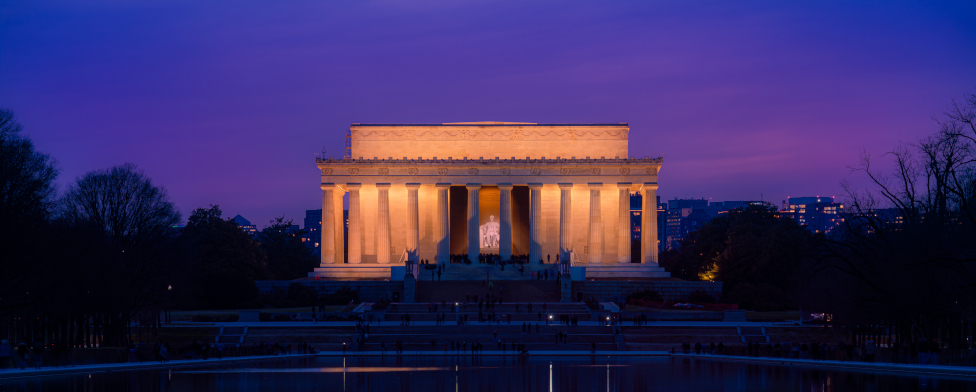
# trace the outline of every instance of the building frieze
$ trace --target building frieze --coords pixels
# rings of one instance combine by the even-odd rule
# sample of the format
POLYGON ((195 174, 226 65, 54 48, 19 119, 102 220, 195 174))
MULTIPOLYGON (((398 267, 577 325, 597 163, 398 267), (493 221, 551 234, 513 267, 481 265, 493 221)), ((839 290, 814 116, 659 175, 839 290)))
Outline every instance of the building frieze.
POLYGON ((520 126, 513 129, 496 130, 492 129, 419 130, 357 130, 357 136, 362 140, 383 141, 502 141, 507 140, 530 141, 579 140, 627 140, 629 131, 625 129, 535 129, 538 127, 525 127, 533 129, 525 129, 520 126))
POLYGON ((462 159, 329 159, 317 159, 317 164, 323 176, 412 176, 421 177, 454 176, 656 176, 663 162, 663 158, 597 159, 462 159))

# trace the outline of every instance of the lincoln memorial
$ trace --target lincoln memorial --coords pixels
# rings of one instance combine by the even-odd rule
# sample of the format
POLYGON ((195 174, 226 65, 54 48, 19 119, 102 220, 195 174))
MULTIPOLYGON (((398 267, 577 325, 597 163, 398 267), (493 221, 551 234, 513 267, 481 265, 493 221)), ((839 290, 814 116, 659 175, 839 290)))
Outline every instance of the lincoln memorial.
POLYGON ((435 263, 448 263, 450 255, 466 254, 477 262, 479 254, 496 254, 506 261, 513 255, 528 255, 530 263, 568 261, 573 267, 573 278, 668 277, 658 264, 656 191, 662 158, 628 156, 629 125, 625 123, 587 124, 546 124, 503 122, 471 122, 434 124, 351 124, 347 157, 340 159, 316 159, 321 173, 322 204, 321 265, 308 275, 317 279, 403 279, 403 265, 423 259, 435 263), (631 254, 630 195, 636 191, 643 195, 640 254, 631 254), (343 197, 348 196, 348 238, 343 237, 343 197))

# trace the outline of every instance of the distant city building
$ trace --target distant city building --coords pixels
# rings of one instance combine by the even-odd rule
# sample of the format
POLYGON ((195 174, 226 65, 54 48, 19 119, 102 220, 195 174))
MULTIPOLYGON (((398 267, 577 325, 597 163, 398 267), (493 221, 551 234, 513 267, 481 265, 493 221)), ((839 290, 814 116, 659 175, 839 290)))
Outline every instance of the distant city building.
POLYGON ((781 211, 781 216, 795 220, 801 225, 805 225, 812 231, 816 233, 828 233, 843 222, 844 205, 841 203, 835 203, 833 197, 821 197, 805 197, 789 198, 788 201, 784 201, 781 211))
POLYGON ((664 242, 664 249, 677 248, 682 240, 701 226, 717 216, 738 208, 743 209, 751 205, 761 204, 761 202, 753 201, 732 201, 710 202, 706 199, 674 199, 668 201, 666 209, 665 229, 666 235, 664 242))
POLYGON ((315 253, 319 255, 321 237, 320 233, 321 229, 322 212, 321 208, 316 210, 306 210, 306 215, 304 219, 304 232, 302 240, 305 245, 315 253))
POLYGON ((240 228, 246 233, 252 236, 256 235, 258 231, 255 225, 251 224, 251 222, 238 214, 230 220, 235 222, 238 226, 240 228))
POLYGON ((674 199, 668 201, 666 216, 666 232, 665 249, 677 248, 680 241, 684 239, 687 235, 709 220, 713 217, 708 213, 709 201, 704 199, 674 199))

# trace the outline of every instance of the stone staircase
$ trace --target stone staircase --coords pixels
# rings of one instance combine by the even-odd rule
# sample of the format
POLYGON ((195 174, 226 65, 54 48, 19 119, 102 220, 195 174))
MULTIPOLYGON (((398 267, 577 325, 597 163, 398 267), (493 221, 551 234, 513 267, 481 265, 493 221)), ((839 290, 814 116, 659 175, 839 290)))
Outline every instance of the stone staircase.
POLYGON ((215 337, 215 343, 224 343, 225 345, 229 344, 237 346, 243 343, 247 335, 248 330, 248 326, 240 327, 225 327, 221 326, 218 333, 215 337))
POLYGON ((418 281, 461 281, 481 281, 490 277, 492 281, 509 280, 535 280, 533 274, 548 271, 551 280, 555 280, 558 269, 556 264, 524 264, 524 272, 519 272, 519 265, 515 264, 506 265, 504 269, 498 264, 478 264, 474 263, 469 265, 465 264, 447 264, 439 280, 436 275, 436 270, 425 270, 424 265, 420 266, 418 281))
MULTIPOLYGON (((520 326, 522 322, 544 323, 550 314, 557 322, 560 315, 576 316, 579 321, 591 321, 591 314, 582 303, 545 303, 545 312, 541 301, 532 304, 532 312, 528 311, 527 303, 523 302, 518 304, 520 310, 516 314, 515 303, 505 303, 496 306, 491 310, 484 310, 483 314, 495 313, 499 318, 510 315, 512 316, 512 325, 518 324, 520 326)), ((456 325, 457 317, 467 315, 469 324, 477 321, 479 311, 477 303, 464 304, 462 300, 458 306, 458 312, 453 311, 454 302, 435 302, 438 308, 436 312, 429 311, 427 303, 415 303, 411 304, 401 303, 393 304, 386 310, 383 321, 400 323, 402 315, 409 314, 411 322, 424 321, 436 321, 437 314, 444 313, 447 319, 443 322, 447 325, 456 325)), ((508 325, 505 321, 501 325, 508 325)))
POLYGON ((488 289, 482 280, 454 281, 418 281, 416 287, 416 302, 421 304, 429 302, 443 302, 447 303, 464 302, 466 295, 476 295, 483 297, 490 292, 500 297, 504 303, 514 301, 540 303, 547 302, 551 303, 560 301, 560 293, 559 282, 555 280, 544 281, 528 280, 505 280, 495 281, 493 276, 492 289, 488 289))
POLYGON ((763 344, 770 343, 770 337, 766 334, 765 327, 737 327, 737 331, 740 336, 741 343, 761 343, 763 344))

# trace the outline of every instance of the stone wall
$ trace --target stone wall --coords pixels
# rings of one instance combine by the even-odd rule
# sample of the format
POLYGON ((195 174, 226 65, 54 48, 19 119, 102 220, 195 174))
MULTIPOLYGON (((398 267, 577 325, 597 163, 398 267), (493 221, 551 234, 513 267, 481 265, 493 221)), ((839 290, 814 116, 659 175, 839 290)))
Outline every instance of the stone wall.
POLYGON ((703 282, 672 280, 665 280, 661 281, 582 281, 572 282, 573 300, 577 299, 580 292, 582 292, 584 301, 593 298, 602 302, 614 302, 623 303, 628 295, 632 293, 647 290, 657 291, 666 301, 685 301, 694 290, 703 290, 716 298, 722 297, 722 282, 703 282))
MULTIPOLYGON (((315 289, 318 296, 320 297, 327 294, 332 294, 344 287, 348 287, 359 292, 359 297, 362 302, 376 302, 382 299, 392 300, 394 292, 401 301, 404 297, 404 286, 403 281, 341 281, 309 280, 307 281, 297 281, 302 284, 315 289)), ((256 284, 261 293, 270 293, 276 290, 282 290, 287 291, 290 284, 297 283, 294 281, 257 281, 256 284)))
POLYGON ((626 157, 628 153, 629 124, 546 124, 485 122, 480 123, 426 124, 354 124, 350 126, 351 152, 352 158, 400 158, 404 156, 430 158, 434 157, 459 159, 527 157, 535 158, 548 157, 626 157))

